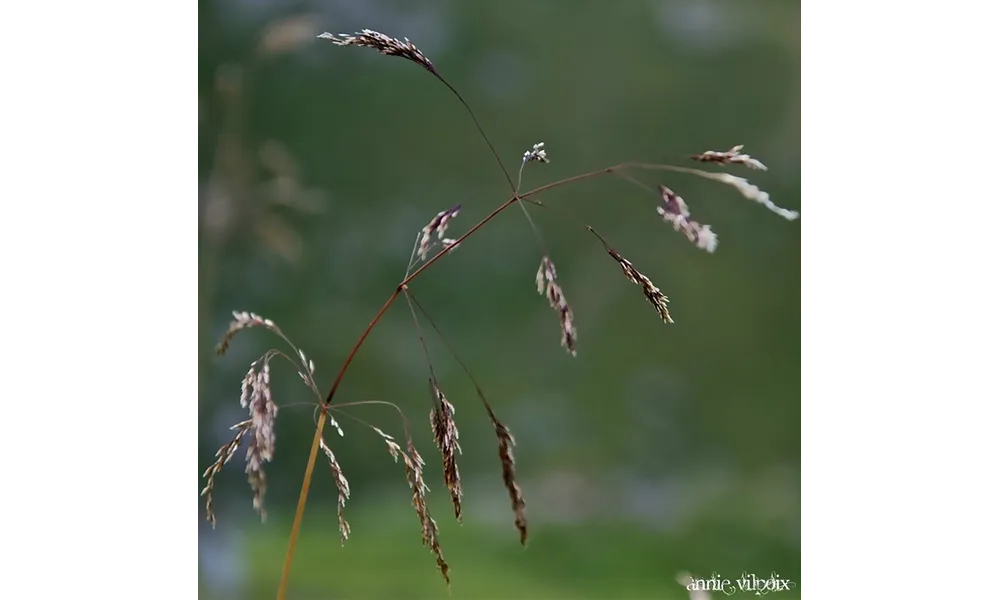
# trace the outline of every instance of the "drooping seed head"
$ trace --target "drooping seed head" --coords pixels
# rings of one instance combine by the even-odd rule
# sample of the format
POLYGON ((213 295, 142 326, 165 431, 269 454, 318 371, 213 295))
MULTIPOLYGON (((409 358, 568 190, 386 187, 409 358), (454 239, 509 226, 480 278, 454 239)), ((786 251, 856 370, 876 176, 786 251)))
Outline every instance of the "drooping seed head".
POLYGON ((455 407, 448 401, 435 380, 431 379, 430 384, 435 406, 430 413, 430 422, 435 443, 441 453, 445 483, 451 496, 456 519, 461 523, 462 511, 462 493, 460 473, 457 464, 457 454, 461 454, 461 448, 459 444, 459 432, 454 417, 455 407))
POLYGON ((561 333, 561 344, 572 356, 576 356, 576 344, 577 336, 575 328, 573 311, 569 305, 561 288, 558 283, 555 265, 548 256, 543 256, 536 275, 536 284, 539 294, 546 296, 550 305, 559 317, 561 333))
POLYGON ((698 170, 691 170, 690 172, 704 178, 714 180, 733 187, 739 191, 744 197, 748 199, 763 205, 773 212, 788 220, 794 220, 798 218, 799 214, 798 212, 783 208, 774 204, 767 192, 750 183, 744 178, 739 177, 726 173, 717 173, 698 170))
POLYGON ((668 299, 652 281, 635 268, 632 263, 623 257, 615 250, 609 246, 605 247, 610 256, 618 262, 628 280, 641 287, 646 298, 654 307, 663 322, 668 323, 673 323, 667 307, 668 299))
POLYGON ((662 203, 657 207, 657 211, 665 222, 673 224, 675 230, 682 232, 688 239, 698 247, 711 253, 716 249, 718 242, 716 235, 707 224, 702 224, 689 219, 690 211, 682 198, 665 186, 661 185, 660 188, 662 203))
POLYGON ((742 153, 743 145, 737 145, 725 152, 708 150, 700 154, 692 155, 690 159, 701 162, 708 162, 720 164, 741 164, 753 170, 767 171, 767 167, 762 163, 746 154, 742 153))
POLYGON ((217 345, 216 350, 218 354, 223 354, 227 351, 229 344, 236 333, 243 329, 255 327, 264 327, 280 334, 280 331, 273 321, 262 317, 254 313, 245 311, 233 311, 234 318, 231 322, 227 331, 217 345))
POLYGON ((502 475, 505 487, 508 492, 512 509, 515 515, 515 525, 519 532, 521 544, 525 546, 528 535, 527 522, 525 512, 525 503, 521 489, 516 480, 515 459, 513 451, 515 441, 509 429, 498 420, 491 415, 496 435, 499 443, 498 450, 502 468, 502 475))
POLYGON ((420 65, 435 75, 438 75, 436 69, 430 60, 407 38, 400 40, 370 29, 364 29, 356 34, 342 34, 336 35, 325 32, 316 37, 326 39, 339 46, 356 46, 374 48, 384 55, 401 57, 420 65))
POLYGON ((326 445, 325 441, 321 438, 320 443, 322 449, 327 456, 333 478, 338 491, 338 525, 342 540, 342 544, 346 542, 350 534, 350 526, 344 515, 347 500, 350 496, 350 489, 349 484, 332 450, 326 445))

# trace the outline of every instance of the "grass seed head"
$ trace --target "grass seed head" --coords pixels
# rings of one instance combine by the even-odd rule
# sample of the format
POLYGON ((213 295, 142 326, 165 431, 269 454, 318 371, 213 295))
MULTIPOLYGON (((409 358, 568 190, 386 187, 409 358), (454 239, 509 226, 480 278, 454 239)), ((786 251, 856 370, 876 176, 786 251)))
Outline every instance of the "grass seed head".
POLYGON ((316 37, 326 39, 339 46, 355 46, 372 48, 387 56, 398 56, 420 65, 435 75, 439 75, 432 62, 407 38, 400 40, 370 29, 364 29, 360 32, 352 34, 342 34, 336 35, 325 32, 316 37))
POLYGON ((572 308, 570 307, 561 287, 558 283, 555 265, 548 256, 543 256, 536 275, 536 285, 539 294, 543 295, 547 298, 551 308, 556 311, 560 321, 561 337, 561 344, 572 356, 576 356, 576 346, 577 336, 572 308))
POLYGON ((690 212, 687 205, 681 197, 665 186, 661 185, 660 190, 662 202, 657 211, 665 222, 673 224, 674 229, 682 233, 699 248, 705 250, 710 253, 714 252, 718 244, 718 240, 716 235, 709 226, 690 219, 690 212))
POLYGON ((707 162, 721 164, 741 164, 752 170, 757 170, 766 171, 767 167, 762 163, 746 154, 742 153, 743 145, 737 145, 725 152, 708 150, 700 154, 691 155, 690 159, 700 162, 707 162))

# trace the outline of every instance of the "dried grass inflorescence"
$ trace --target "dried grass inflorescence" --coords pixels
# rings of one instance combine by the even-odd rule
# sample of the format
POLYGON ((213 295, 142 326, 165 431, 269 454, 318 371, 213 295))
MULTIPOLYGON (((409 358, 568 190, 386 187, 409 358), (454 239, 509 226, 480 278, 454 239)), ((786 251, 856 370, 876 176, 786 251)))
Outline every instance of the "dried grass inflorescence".
POLYGON ((502 468, 502 477, 510 499, 512 509, 515 515, 515 524, 520 534, 520 541, 522 545, 526 545, 528 534, 527 521, 525 513, 525 503, 520 486, 516 483, 515 459, 513 451, 515 441, 509 429, 491 414, 491 417, 499 444, 498 450, 502 468))
POLYGON ((461 448, 459 444, 459 433, 454 417, 455 410, 453 405, 449 402, 435 380, 431 378, 430 385, 435 405, 430 414, 430 422, 435 443, 442 454, 444 481, 450 493, 456 518, 460 523, 462 519, 462 493, 460 473, 457 464, 456 454, 461 454, 461 448))
POLYGON ((523 154, 522 165, 535 161, 539 162, 548 163, 549 161, 547 157, 546 152, 544 149, 544 142, 540 142, 533 145, 532 150, 527 151, 523 154))
POLYGON ((733 187, 748 199, 763 205, 773 212, 788 220, 795 220, 800 216, 798 212, 782 208, 773 203, 768 192, 762 190, 748 181, 744 178, 725 173, 710 172, 696 169, 690 169, 675 167, 673 171, 688 173, 719 182, 733 187))
POLYGON ((423 478, 423 468, 425 463, 410 439, 407 440, 407 448, 405 453, 392 437, 382 432, 376 428, 376 432, 381 434, 387 445, 391 456, 395 461, 402 457, 407 481, 412 489, 412 504, 421 523, 422 543, 430 549, 435 555, 438 567, 445 581, 450 585, 449 567, 444 559, 438 538, 438 526, 431 516, 426 501, 426 493, 429 489, 423 478))
MULTIPOLYGON (((319 399, 319 393, 314 380, 315 364, 289 340, 273 321, 251 312, 234 310, 232 320, 217 349, 221 353, 225 352, 232 338, 242 330, 255 327, 265 328, 284 340, 295 352, 291 355, 276 349, 270 349, 253 362, 241 382, 240 405, 249 411, 249 419, 231 427, 238 432, 231 441, 221 447, 216 454, 216 462, 203 474, 209 479, 202 494, 207 496, 206 505, 207 518, 214 526, 216 521, 212 503, 212 495, 215 477, 232 457, 242 440, 247 438, 246 465, 245 470, 253 495, 253 505, 263 520, 267 519, 263 501, 267 490, 267 480, 263 465, 271 461, 274 455, 276 443, 275 424, 279 408, 273 397, 271 387, 271 361, 276 357, 287 359, 297 370, 300 377, 313 394, 319 399)), ((344 435, 339 423, 330 416, 330 424, 340 435, 344 435)), ((339 490, 342 482, 337 481, 339 490)))
POLYGON ((321 448, 327 456, 331 471, 338 493, 338 524, 341 535, 342 543, 346 543, 350 534, 350 526, 344 515, 344 511, 346 507, 346 502, 350 496, 350 489, 349 484, 333 452, 321 437, 320 442, 321 448))
POLYGON ((450 248, 455 245, 455 241, 444 236, 450 221, 458 215, 462 206, 459 204, 440 212, 422 229, 418 249, 418 255, 421 260, 427 260, 430 251, 433 245, 433 237, 437 237, 444 248, 450 248))
POLYGON ((657 207, 657 211, 662 217, 664 221, 673 224, 675 230, 682 232, 688 239, 698 247, 711 253, 715 251, 718 243, 716 234, 711 230, 710 226, 690 219, 690 211, 682 198, 664 185, 660 185, 662 204, 657 207))
POLYGON ((233 311, 233 320, 230 324, 228 329, 217 346, 216 350, 218 354, 224 354, 227 350, 232 339, 240 330, 253 327, 263 327, 277 331, 277 328, 273 321, 264 318, 252 312, 240 311, 233 311))
POLYGON ((326 39, 339 46, 356 46, 374 48, 384 55, 401 57, 420 65, 433 74, 438 75, 437 71, 432 63, 409 39, 405 38, 401 41, 379 32, 367 28, 355 34, 342 34, 336 35, 325 32, 316 37, 326 39))
POLYGON ((561 287, 557 282, 557 275, 555 265, 548 256, 543 256, 536 275, 536 282, 538 293, 546 297, 551 307, 557 312, 560 322, 561 334, 561 344, 572 356, 576 356, 576 344, 577 336, 575 328, 573 312, 566 299, 561 287))
POLYGON ((270 385, 270 358, 275 355, 269 352, 252 364, 242 383, 241 406, 250 410, 251 429, 246 458, 246 471, 253 494, 253 505, 263 521, 266 517, 263 502, 267 487, 263 464, 273 458, 276 438, 274 428, 278 407, 273 400, 270 385))
POLYGON ((743 145, 737 145, 725 152, 708 150, 700 154, 693 155, 689 158, 696 161, 722 164, 741 164, 752 170, 757 170, 766 171, 767 167, 762 163, 746 154, 742 153, 743 145))
POLYGON ((669 300, 651 280, 635 268, 630 261, 626 259, 610 246, 606 246, 606 250, 610 256, 618 262, 629 281, 642 287, 644 295, 657 311, 662 321, 666 323, 673 323, 667 305, 669 300))
POLYGON ((243 438, 250 431, 252 420, 245 420, 230 428, 237 432, 230 441, 219 448, 215 455, 217 460, 204 472, 203 477, 207 479, 206 487, 202 490, 201 495, 206 496, 206 511, 207 519, 215 528, 216 520, 214 512, 212 495, 216 475, 220 473, 225 464, 233 457, 243 438))
MULTIPOLYGON (((242 407, 248 409, 250 418, 233 426, 238 433, 229 443, 221 447, 216 455, 217 460, 202 476, 208 478, 208 483, 202 493, 207 496, 206 505, 207 519, 215 526, 215 521, 211 493, 214 486, 214 479, 235 452, 244 436, 248 437, 245 471, 253 494, 253 505, 263 521, 267 518, 263 500, 267 490, 267 481, 263 464, 272 460, 276 441, 274 427, 279 408, 273 399, 270 383, 270 360, 280 353, 272 350, 255 360, 242 380, 240 403, 242 407)), ((278 330, 271 321, 250 313, 234 313, 234 320, 224 338, 225 342, 241 329, 258 325, 278 330)))
POLYGON ((771 201, 770 196, 767 192, 748 182, 745 178, 739 177, 726 173, 707 173, 703 176, 734 187, 746 198, 763 205, 773 212, 788 220, 794 220, 798 218, 799 214, 798 212, 782 208, 778 206, 771 201))

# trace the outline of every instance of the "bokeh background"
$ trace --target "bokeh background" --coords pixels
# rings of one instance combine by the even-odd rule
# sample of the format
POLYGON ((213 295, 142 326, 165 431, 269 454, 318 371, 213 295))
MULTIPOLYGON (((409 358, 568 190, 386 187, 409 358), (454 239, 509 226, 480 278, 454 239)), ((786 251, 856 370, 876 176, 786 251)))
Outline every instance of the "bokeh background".
MULTIPOLYGON (((535 1, 218 0, 201 2, 199 30, 199 476, 245 412, 239 405, 240 380, 252 360, 279 341, 261 330, 239 335, 223 358, 213 351, 235 308, 271 317, 315 360, 321 388, 328 385, 354 341, 405 272, 415 233, 444 207, 464 205, 448 234, 460 234, 508 197, 508 185, 466 113, 447 89, 417 65, 367 49, 337 47, 314 36, 369 28, 413 40, 471 104, 510 170, 533 143, 544 140, 551 163, 526 168, 524 189, 626 160, 684 163, 685 154, 740 144, 771 168, 765 174, 732 169, 770 192, 777 204, 799 210, 799 6, 797 2, 715 0, 535 1)), ((531 535, 527 549, 519 545, 497 459, 495 438, 468 379, 438 340, 428 339, 441 385, 457 409, 465 500, 465 524, 455 524, 428 426, 427 368, 405 303, 397 303, 364 345, 337 395, 340 401, 386 400, 396 403, 409 418, 428 464, 429 500, 452 571, 452 598, 687 598, 674 577, 680 570, 735 579, 745 572, 799 580, 800 228, 723 186, 685 175, 638 173, 643 183, 670 185, 721 238, 716 254, 703 253, 658 219, 655 196, 623 179, 608 177, 555 189, 538 197, 560 211, 532 208, 576 316, 580 355, 573 360, 560 346, 558 320, 534 286, 540 251, 523 216, 515 209, 500 216, 411 286, 517 437, 518 476, 526 498, 531 535), (591 224, 670 296, 675 325, 665 325, 594 239, 563 211, 591 224)), ((291 598, 443 598, 449 594, 421 537, 401 466, 392 462, 377 435, 344 416, 345 437, 326 434, 352 487, 347 512, 353 535, 343 547, 336 526, 336 490, 322 461, 316 471, 292 576, 291 598)), ((267 523, 257 520, 243 470, 242 449, 220 477, 214 494, 219 526, 209 527, 198 497, 200 590, 203 598, 269 598, 275 593, 312 431, 311 396, 288 365, 276 363, 271 381, 279 404, 277 454, 268 468, 267 523)), ((399 436, 401 420, 390 408, 363 405, 348 412, 399 436)))

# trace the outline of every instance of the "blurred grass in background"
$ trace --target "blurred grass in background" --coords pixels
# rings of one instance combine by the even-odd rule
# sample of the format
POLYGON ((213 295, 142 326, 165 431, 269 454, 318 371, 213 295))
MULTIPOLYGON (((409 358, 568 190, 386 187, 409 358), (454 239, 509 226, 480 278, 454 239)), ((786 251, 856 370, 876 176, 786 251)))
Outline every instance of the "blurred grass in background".
MULTIPOLYGON (((438 211, 460 202, 464 208, 448 234, 462 232, 507 198, 506 183, 470 120, 448 90, 416 65, 365 49, 336 47, 313 37, 322 31, 349 32, 366 27, 413 40, 469 102, 511 171, 534 142, 544 141, 552 163, 527 167, 523 189, 627 160, 683 163, 685 154, 740 144, 771 168, 767 173, 741 172, 782 206, 799 209, 799 4, 719 1, 537 2, 385 1, 285 2, 218 0, 199 5, 200 453, 199 475, 244 412, 238 404, 239 381, 251 360, 276 343, 261 331, 240 334, 225 358, 212 352, 234 308, 272 317, 317 363, 317 380, 327 386, 352 344, 403 274, 416 232, 438 211)), ((576 316, 580 355, 572 360, 559 345, 558 321, 533 284, 539 253, 523 216, 515 209, 501 216, 413 284, 412 289, 463 358, 517 439, 518 474, 528 505, 530 545, 520 548, 500 475, 494 436, 467 379, 437 340, 429 340, 442 388, 457 408, 466 509, 465 525, 455 525, 429 433, 426 368, 406 306, 395 306, 363 347, 337 395, 343 402, 376 399, 399 403, 414 426, 445 554, 452 568, 454 598, 684 598, 677 571, 737 578, 743 571, 799 579, 799 223, 785 221, 727 187, 680 175, 639 173, 647 185, 669 184, 721 238, 715 255, 699 251, 655 214, 656 198, 624 180, 609 177, 553 190, 539 198, 590 223, 670 297, 675 324, 666 326, 591 236, 555 211, 533 210, 576 316)), ((448 595, 431 555, 422 547, 403 475, 374 434, 343 418, 346 437, 327 436, 350 482, 352 537, 342 549, 335 522, 335 491, 323 464, 317 469, 292 578, 291 598, 428 598, 448 595)), ((268 469, 268 523, 256 523, 239 453, 216 485, 218 529, 207 527, 199 498, 200 577, 205 598, 273 597, 311 437, 312 420, 308 394, 291 370, 275 364, 274 393, 280 404, 277 456, 268 469)), ((371 407, 351 412, 398 436, 403 431, 393 410, 371 407)))

